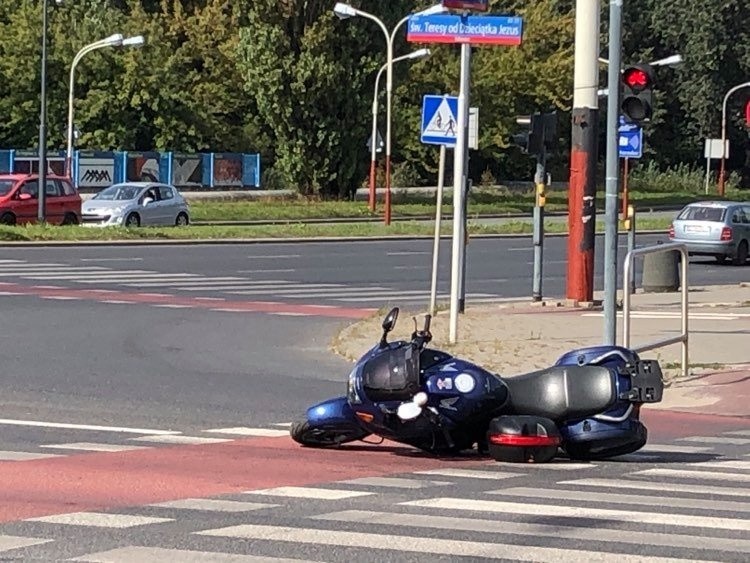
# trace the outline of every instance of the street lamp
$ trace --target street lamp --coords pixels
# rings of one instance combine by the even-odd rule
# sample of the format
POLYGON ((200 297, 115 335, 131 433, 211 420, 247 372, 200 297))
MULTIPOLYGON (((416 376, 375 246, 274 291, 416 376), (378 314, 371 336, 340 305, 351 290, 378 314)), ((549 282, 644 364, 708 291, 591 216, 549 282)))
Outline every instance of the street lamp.
MULTIPOLYGON (((369 188, 369 209, 374 212, 376 205, 376 176, 377 130, 378 98, 379 84, 382 73, 387 69, 388 64, 386 63, 380 69, 376 77, 372 111, 371 161, 369 188)), ((406 55, 395 58, 392 63, 425 57, 430 55, 430 50, 425 48, 414 51, 406 55)))
POLYGON ((95 50, 107 47, 142 46, 145 41, 142 35, 130 37, 124 39, 122 35, 118 33, 85 46, 76 54, 71 66, 69 84, 68 116, 67 133, 66 170, 66 176, 72 180, 73 126, 74 104, 74 76, 76 67, 84 55, 95 50))
MULTIPOLYGON (((382 20, 372 14, 362 11, 339 1, 334 7, 334 12, 341 20, 357 16, 364 17, 376 22, 384 32, 387 46, 387 60, 386 64, 387 76, 386 80, 387 104, 386 149, 386 197, 385 224, 390 226, 391 216, 391 121, 393 74, 393 45, 397 31, 412 15, 401 18, 390 34, 382 20)), ((439 4, 417 13, 416 15, 431 15, 449 11, 439 4)))
POLYGON ((750 82, 746 82, 730 89, 725 96, 722 105, 722 134, 721 141, 722 155, 719 176, 719 195, 723 197, 725 192, 725 184, 724 177, 725 171, 726 149, 727 109, 727 103, 732 94, 744 88, 750 87, 750 82))

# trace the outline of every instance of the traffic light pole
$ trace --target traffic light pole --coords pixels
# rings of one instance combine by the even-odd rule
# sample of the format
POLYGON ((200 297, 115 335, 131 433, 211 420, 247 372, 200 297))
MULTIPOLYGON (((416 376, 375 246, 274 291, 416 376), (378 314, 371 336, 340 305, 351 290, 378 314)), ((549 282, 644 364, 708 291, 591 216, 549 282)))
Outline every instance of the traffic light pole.
POLYGON ((616 315, 618 223, 619 161, 618 133, 620 110, 620 95, 622 40, 622 20, 623 0, 610 0, 608 92, 606 165, 605 202, 604 283, 604 345, 616 345, 616 315))
POLYGON ((532 295, 532 300, 536 302, 541 301, 543 296, 542 289, 543 256, 544 236, 544 218, 546 175, 546 152, 544 144, 542 142, 542 149, 537 155, 537 162, 535 179, 536 189, 536 201, 534 209, 533 226, 534 264, 532 295))
POLYGON ((597 159, 599 48, 600 0, 576 0, 575 65, 574 88, 572 119, 572 136, 569 199, 567 288, 566 294, 569 299, 579 301, 593 301, 593 290, 595 233, 596 164, 597 159))

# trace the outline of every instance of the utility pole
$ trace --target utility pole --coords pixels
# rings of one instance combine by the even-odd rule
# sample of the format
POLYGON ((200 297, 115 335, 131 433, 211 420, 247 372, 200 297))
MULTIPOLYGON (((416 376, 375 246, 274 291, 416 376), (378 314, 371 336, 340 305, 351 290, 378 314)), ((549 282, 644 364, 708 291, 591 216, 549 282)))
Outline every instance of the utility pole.
POLYGON ((576 0, 575 62, 574 91, 572 118, 572 137, 569 196, 567 298, 579 301, 593 301, 596 176, 598 116, 598 63, 600 16, 600 0, 576 0))

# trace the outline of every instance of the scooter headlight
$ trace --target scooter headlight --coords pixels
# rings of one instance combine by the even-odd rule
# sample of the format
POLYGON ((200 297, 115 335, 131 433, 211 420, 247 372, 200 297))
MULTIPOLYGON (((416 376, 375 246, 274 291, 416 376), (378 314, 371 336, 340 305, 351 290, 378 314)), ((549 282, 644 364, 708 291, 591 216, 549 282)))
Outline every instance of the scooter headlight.
POLYGON ((362 400, 358 394, 356 388, 355 383, 357 375, 358 369, 356 366, 350 373, 348 378, 347 393, 347 399, 350 404, 362 404, 362 400))

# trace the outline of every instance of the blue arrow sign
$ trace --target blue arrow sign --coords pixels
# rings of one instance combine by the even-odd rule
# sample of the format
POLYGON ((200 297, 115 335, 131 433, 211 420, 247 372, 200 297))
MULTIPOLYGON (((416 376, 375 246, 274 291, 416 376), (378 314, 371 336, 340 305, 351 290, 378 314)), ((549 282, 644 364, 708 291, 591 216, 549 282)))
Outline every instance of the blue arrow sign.
POLYGON ((421 133, 421 141, 426 144, 445 145, 451 147, 455 147, 458 127, 457 117, 458 113, 458 98, 449 96, 427 95, 423 98, 421 133))
POLYGON ((620 125, 618 131, 618 140, 619 158, 625 158, 638 159, 642 157, 643 141, 643 131, 641 127, 636 124, 626 122, 622 115, 620 118, 620 125))
POLYGON ((458 43, 500 45, 520 45, 522 41, 523 27, 522 17, 494 16, 477 16, 441 15, 412 15, 408 21, 407 41, 425 43, 458 43))

